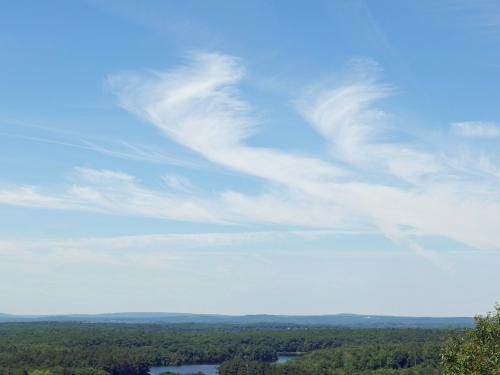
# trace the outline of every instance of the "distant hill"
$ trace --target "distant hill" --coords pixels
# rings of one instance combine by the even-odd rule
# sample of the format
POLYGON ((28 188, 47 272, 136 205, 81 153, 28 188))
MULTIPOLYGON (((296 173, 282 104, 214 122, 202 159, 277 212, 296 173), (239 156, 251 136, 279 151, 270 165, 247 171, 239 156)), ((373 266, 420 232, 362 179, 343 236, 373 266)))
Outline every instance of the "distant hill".
POLYGON ((321 315, 240 315, 242 316, 202 314, 176 313, 142 312, 133 313, 85 314, 61 315, 20 315, 0 314, 0 323, 13 322, 32 322, 43 321, 66 322, 113 323, 153 323, 174 324, 181 323, 250 325, 259 324, 278 324, 306 326, 326 326, 380 328, 412 327, 427 328, 468 327, 473 326, 473 318, 469 317, 410 317, 367 315, 347 314, 321 315))

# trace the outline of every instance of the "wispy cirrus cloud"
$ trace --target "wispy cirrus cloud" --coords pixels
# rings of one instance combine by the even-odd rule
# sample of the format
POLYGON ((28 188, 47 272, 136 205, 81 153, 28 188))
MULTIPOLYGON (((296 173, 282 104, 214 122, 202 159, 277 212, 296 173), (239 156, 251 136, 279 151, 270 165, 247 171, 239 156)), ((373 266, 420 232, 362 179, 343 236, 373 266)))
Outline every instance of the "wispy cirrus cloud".
POLYGON ((29 186, 17 186, 13 187, 7 187, 0 190, 0 204, 9 205, 56 209, 77 209, 79 204, 70 198, 62 197, 58 194, 47 194, 40 191, 37 187, 29 186))
MULTIPOLYGON (((209 194, 198 189, 192 194, 183 187, 169 185, 170 190, 160 190, 143 187, 135 177, 121 172, 77 167, 69 176, 71 183, 57 189, 43 188, 35 186, 12 186, 0 188, 0 204, 48 209, 85 211, 117 215, 123 215, 196 222, 233 225, 255 223, 266 223, 303 226, 309 228, 328 228, 347 229, 352 228, 354 224, 344 225, 345 218, 332 211, 333 207, 317 200, 306 199, 298 193, 294 194, 282 189, 256 196, 249 196, 230 190, 209 194)), ((175 185, 180 184, 175 176, 175 185)))
POLYGON ((57 209, 89 211, 120 215, 128 215, 200 222, 222 222, 221 216, 215 215, 216 210, 209 201, 199 199, 195 197, 182 198, 177 195, 145 188, 140 185, 133 176, 121 172, 106 170, 98 170, 87 168, 75 168, 72 174, 73 183, 60 188, 56 191, 30 186, 21 186, 0 188, 0 200, 1 204, 57 209))
POLYGON ((195 187, 188 178, 174 174, 167 174, 163 176, 162 177, 162 178, 166 185, 173 189, 178 191, 191 192, 195 189, 195 187))
POLYGON ((480 121, 465 121, 463 122, 456 122, 451 124, 451 127, 454 132, 460 135, 465 137, 486 138, 495 138, 500 137, 500 124, 494 122, 480 121))
MULTIPOLYGON (((187 66, 147 78, 118 76, 110 79, 122 106, 158 127, 167 136, 179 143, 198 152, 212 162, 283 185, 298 202, 314 201, 329 207, 330 214, 350 222, 364 222, 380 228, 392 227, 396 230, 407 227, 427 234, 442 235, 479 246, 499 246, 498 228, 490 221, 500 213, 500 201, 485 202, 482 194, 495 192, 486 183, 482 185, 452 167, 429 145, 400 141, 387 141, 390 135, 401 130, 387 125, 384 121, 385 112, 374 105, 392 93, 391 87, 380 83, 370 71, 354 80, 303 99, 300 109, 306 118, 331 146, 333 159, 315 159, 281 151, 247 146, 244 142, 255 129, 255 125, 249 118, 249 105, 237 97, 236 86, 244 73, 236 58, 214 54, 197 55, 193 62, 187 66), (384 172, 396 178, 396 184, 389 183, 387 179, 381 178, 376 182, 360 173, 366 169, 377 176, 384 172), (471 220, 476 210, 490 218, 484 221, 471 220)), ((261 197, 249 197, 230 192, 227 196, 236 205, 257 208, 261 197)))
MULTIPOLYGON (((379 83, 377 79, 377 73, 373 69, 373 62, 369 61, 366 72, 361 78, 355 77, 346 83, 334 88, 327 88, 307 97, 300 102, 299 109, 310 124, 328 143, 333 157, 347 163, 354 167, 367 171, 373 171, 377 174, 389 174, 407 182, 417 182, 421 177, 438 172, 442 168, 438 157, 427 151, 419 150, 416 144, 389 140, 403 134, 403 130, 389 124, 390 114, 374 105, 391 95, 395 89, 387 85, 379 83)), ((363 60, 358 70, 368 63, 363 60)))
POLYGON ((317 230, 299 231, 220 232, 134 235, 103 237, 54 239, 20 240, 0 241, 0 256, 4 262, 16 261, 25 264, 45 264, 56 265, 79 264, 94 264, 124 266, 131 266, 143 268, 161 268, 179 263, 193 251, 221 251, 225 248, 239 246, 248 244, 264 246, 273 246, 285 240, 296 239, 315 239, 332 237, 343 233, 331 230, 317 230))
MULTIPOLYGON (((260 178, 261 192, 253 195, 232 189, 206 193, 201 189, 190 190, 188 180, 181 176, 167 176, 165 180, 171 191, 154 190, 143 186, 132 176, 118 172, 78 168, 74 173, 78 180, 58 194, 43 194, 36 188, 3 189, 0 193, 3 203, 48 207, 70 209, 82 209, 125 215, 136 215, 197 222, 239 224, 266 223, 313 228, 376 231, 402 244, 440 265, 439 255, 422 248, 413 239, 423 236, 442 236, 477 247, 500 249, 500 193, 489 177, 474 172, 479 166, 461 167, 460 152, 448 154, 419 139, 400 136, 409 130, 380 103, 394 93, 394 88, 380 82, 372 63, 363 73, 348 77, 341 83, 306 94, 296 101, 298 110, 310 126, 322 136, 330 152, 322 157, 313 157, 288 150, 252 146, 249 140, 259 127, 251 107, 238 91, 238 85, 245 75, 239 59, 219 54, 194 55, 185 66, 147 76, 121 74, 109 77, 108 84, 118 98, 121 106, 157 128, 168 138, 195 152, 216 166, 260 178)), ((489 171, 496 171, 495 158, 487 158, 489 171)))
POLYGON ((236 84, 242 79, 244 72, 237 58, 216 54, 200 54, 194 56, 192 62, 187 66, 164 73, 158 73, 151 77, 144 77, 125 75, 111 76, 108 84, 118 97, 121 106, 156 126, 168 137, 182 145, 199 153, 210 161, 237 171, 280 183, 306 184, 308 180, 325 179, 332 179, 344 173, 341 169, 323 160, 274 149, 251 147, 244 143, 256 130, 257 125, 252 116, 250 105, 238 97, 236 84))
POLYGON ((0 119, 1 136, 11 138, 19 139, 31 142, 51 144, 93 152, 119 159, 132 160, 158 164, 173 165, 177 165, 185 167, 200 168, 199 163, 167 153, 155 146, 148 144, 117 139, 112 139, 41 125, 30 123, 0 119), (26 135, 25 129, 31 131, 26 135), (19 131, 20 128, 25 131, 19 131))

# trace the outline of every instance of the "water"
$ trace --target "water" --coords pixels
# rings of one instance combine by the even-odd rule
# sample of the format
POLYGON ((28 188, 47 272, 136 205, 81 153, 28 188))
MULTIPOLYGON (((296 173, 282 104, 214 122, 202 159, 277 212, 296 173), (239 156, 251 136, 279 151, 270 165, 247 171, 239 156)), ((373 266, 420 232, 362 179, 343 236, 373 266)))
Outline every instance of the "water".
POLYGON ((302 355, 279 355, 275 363, 284 363, 290 360, 295 359, 302 357, 302 355))
POLYGON ((218 365, 214 364, 197 364, 193 365, 170 366, 152 367, 150 370, 150 375, 158 375, 163 372, 169 371, 174 372, 178 374, 186 374, 195 373, 199 371, 203 372, 206 375, 218 375, 218 365))
MULTIPOLYGON (((169 371, 173 372, 177 374, 186 374, 195 373, 200 371, 207 375, 218 375, 218 364, 194 364, 192 365, 170 366, 151 367, 150 371, 150 375, 159 375, 163 372, 169 371)), ((301 356, 287 355, 280 355, 275 363, 283 363, 295 358, 299 358, 301 356)))

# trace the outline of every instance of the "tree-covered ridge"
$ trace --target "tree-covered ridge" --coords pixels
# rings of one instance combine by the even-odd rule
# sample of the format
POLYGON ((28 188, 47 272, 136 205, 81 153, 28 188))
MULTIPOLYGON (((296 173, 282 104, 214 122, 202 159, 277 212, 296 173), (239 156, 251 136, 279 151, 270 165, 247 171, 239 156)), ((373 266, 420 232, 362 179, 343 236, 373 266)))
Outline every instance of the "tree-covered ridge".
POLYGON ((185 324, 238 325, 242 326, 257 325, 293 325, 300 326, 362 328, 446 328, 451 326, 456 327, 473 327, 473 319, 468 317, 414 317, 367 315, 349 314, 292 316, 288 315, 243 315, 239 316, 210 314, 166 313, 118 313, 106 314, 29 316, 0 314, 0 323, 5 322, 71 322, 104 323, 165 324, 185 324))

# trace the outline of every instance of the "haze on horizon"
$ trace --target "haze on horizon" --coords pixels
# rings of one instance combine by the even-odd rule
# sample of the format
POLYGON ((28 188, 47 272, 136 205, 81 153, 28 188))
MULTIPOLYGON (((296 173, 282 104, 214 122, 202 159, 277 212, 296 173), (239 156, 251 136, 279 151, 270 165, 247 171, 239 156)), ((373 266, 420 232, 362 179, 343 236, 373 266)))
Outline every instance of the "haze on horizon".
POLYGON ((395 1, 258 1, 248 2, 206 1, 55 1, 5 3, 0 17, 0 313, 53 314, 152 311, 200 313, 314 315, 345 313, 405 316, 470 316, 489 311, 500 298, 500 23, 500 5, 494 1, 399 2, 395 1))

